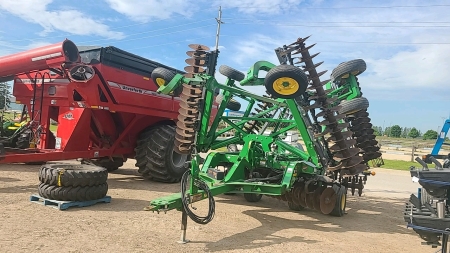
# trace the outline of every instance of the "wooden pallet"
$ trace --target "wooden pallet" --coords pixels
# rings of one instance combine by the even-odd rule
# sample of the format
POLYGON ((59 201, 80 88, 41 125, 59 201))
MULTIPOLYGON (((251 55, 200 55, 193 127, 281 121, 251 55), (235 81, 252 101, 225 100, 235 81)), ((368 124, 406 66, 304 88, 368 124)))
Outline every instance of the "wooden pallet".
POLYGON ((65 210, 71 207, 84 207, 94 205, 98 203, 109 203, 111 202, 111 198, 110 196, 106 196, 100 199, 88 201, 61 201, 48 199, 44 198, 37 194, 33 194, 30 198, 30 201, 36 203, 46 206, 52 207, 56 209, 63 210, 65 210))

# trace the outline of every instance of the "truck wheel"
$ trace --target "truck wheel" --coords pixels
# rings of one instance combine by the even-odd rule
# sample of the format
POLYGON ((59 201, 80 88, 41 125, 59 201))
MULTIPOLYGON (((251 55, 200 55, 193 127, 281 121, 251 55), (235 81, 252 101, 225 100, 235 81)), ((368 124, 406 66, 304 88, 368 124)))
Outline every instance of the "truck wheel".
POLYGON ((219 72, 226 77, 230 79, 235 80, 239 82, 243 80, 245 78, 245 74, 237 70, 226 65, 221 65, 219 69, 219 72))
POLYGON ((356 76, 362 73, 366 70, 366 62, 362 59, 356 59, 354 60, 353 60, 341 63, 334 69, 333 70, 331 74, 331 78, 333 81, 335 80, 339 81, 339 79, 345 79, 349 77, 349 74, 356 76))
POLYGON ((107 182, 108 173, 106 169, 101 167, 89 165, 60 164, 59 164, 46 164, 40 168, 39 173, 39 178, 40 182, 44 184, 56 186, 73 187, 78 187, 93 186, 103 184, 107 182))
POLYGON ((329 214, 333 216, 342 217, 345 213, 345 211, 347 199, 347 191, 345 187, 346 186, 340 185, 342 186, 333 185, 333 190, 336 192, 337 196, 336 200, 336 204, 333 210, 333 211, 329 214))
MULTIPOLYGON (((239 111, 241 107, 241 106, 240 102, 237 101, 232 98, 231 98, 228 103, 226 107, 226 108, 231 110, 234 111, 239 111)), ((217 102, 220 106, 220 102, 221 103, 223 99, 223 95, 221 94, 220 94, 216 96, 216 104, 217 102)))
POLYGON ((55 185, 51 185, 42 183, 38 187, 38 191, 39 195, 45 198, 54 200, 65 201, 87 201, 100 199, 106 196, 108 189, 108 183, 99 184, 99 185, 80 187, 82 186, 75 187, 65 186, 60 187, 55 185))
POLYGON ((280 65, 275 67, 268 71, 266 76, 264 82, 265 87, 269 95, 271 95, 276 98, 280 98, 291 99, 299 96, 303 94, 306 90, 308 84, 308 80, 306 74, 299 68, 295 66, 291 65, 280 65))
POLYGON ((179 182, 182 176, 186 170, 185 163, 190 159, 190 155, 182 155, 175 152, 174 147, 175 133, 176 127, 172 125, 160 125, 143 132, 140 136, 135 150, 136 154, 136 166, 139 167, 139 171, 143 176, 159 182, 172 183, 179 182))
POLYGON ((339 105, 341 107, 339 110, 339 114, 346 114, 348 115, 353 114, 361 110, 364 110, 368 108, 369 106, 369 101, 364 97, 358 97, 360 98, 355 98, 351 100, 346 100, 342 101, 339 105))

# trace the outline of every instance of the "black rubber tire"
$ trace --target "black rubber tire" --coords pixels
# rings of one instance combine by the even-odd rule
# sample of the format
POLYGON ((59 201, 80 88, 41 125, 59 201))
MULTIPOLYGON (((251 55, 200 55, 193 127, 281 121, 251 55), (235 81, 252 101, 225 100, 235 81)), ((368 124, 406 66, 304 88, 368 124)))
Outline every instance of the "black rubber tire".
POLYGON ((350 115, 355 113, 361 110, 367 109, 369 106, 369 101, 364 97, 358 97, 360 98, 355 98, 351 100, 346 100, 342 101, 339 105, 341 107, 339 110, 339 114, 345 114, 350 115))
POLYGON ((295 211, 301 211, 305 209, 305 208, 299 205, 297 205, 291 202, 287 202, 288 204, 289 209, 295 211))
POLYGON ((268 71, 264 81, 264 84, 268 94, 276 98, 281 98, 290 99, 298 97, 306 91, 308 83, 308 79, 306 74, 299 68, 295 66, 291 65, 280 65, 275 67, 268 71), (290 78, 296 81, 299 87, 296 91, 291 94, 285 95, 281 94, 274 89, 273 85, 275 81, 280 78, 290 78))
POLYGON ((263 195, 261 194, 243 193, 244 197, 247 202, 259 202, 261 199, 263 195))
POLYGON ((99 185, 82 187, 78 186, 79 187, 60 187, 53 185, 45 184, 41 183, 38 187, 38 192, 40 196, 49 199, 53 200, 66 201, 87 201, 100 199, 106 196, 108 189, 108 184, 104 183, 99 185))
POLYGON ((349 73, 350 73, 355 76, 359 75, 365 71, 367 67, 366 62, 362 59, 356 59, 354 60, 353 60, 341 63, 334 69, 333 70, 331 74, 331 79, 332 81, 336 80, 345 79, 349 77, 349 73))
POLYGON ((221 65, 219 69, 219 72, 226 77, 228 77, 228 78, 239 82, 243 80, 245 78, 245 74, 237 70, 226 65, 221 65))
POLYGON ((113 161, 112 159, 111 161, 109 157, 104 157, 106 158, 101 158, 97 160, 91 161, 97 166, 99 166, 107 169, 108 172, 112 172, 117 170, 124 165, 124 160, 121 158, 117 157, 113 157, 113 161))
POLYGON ((332 216, 341 217, 345 215, 345 212, 347 200, 347 191, 345 187, 345 186, 340 185, 342 186, 333 185, 333 190, 336 192, 337 196, 336 200, 336 204, 333 210, 330 214, 332 216), (341 203, 344 202, 343 204, 341 203))
POLYGON ((187 169, 185 163, 190 159, 190 155, 180 155, 174 151, 174 143, 176 126, 170 125, 159 125, 142 133, 137 141, 137 145, 135 150, 136 154, 136 166, 139 167, 139 172, 142 176, 159 182, 170 183, 174 183, 179 182, 182 176, 187 169), (173 160, 174 154, 178 160, 175 165, 173 160))
MULTIPOLYGON (((226 107, 226 108, 231 110, 234 111, 239 111, 241 107, 241 106, 240 102, 237 101, 232 98, 231 98, 228 103, 226 107)), ((221 103, 223 99, 223 95, 221 94, 220 94, 216 96, 216 103, 220 104, 221 103)))
MULTIPOLYGON (((165 85, 167 84, 174 78, 176 74, 169 70, 161 67, 157 67, 152 71, 151 76, 152 80, 158 89, 161 85, 165 85), (162 83, 157 83, 160 82, 162 83)), ((179 86, 178 88, 173 91, 174 96, 178 96, 181 94, 182 90, 182 86, 179 86)))
POLYGON ((88 165, 80 164, 46 164, 41 167, 39 171, 39 179, 41 183, 51 185, 69 187, 80 187, 100 185, 106 183, 108 177, 108 173, 107 169, 97 166, 88 165), (59 177, 59 183, 57 182, 59 177))

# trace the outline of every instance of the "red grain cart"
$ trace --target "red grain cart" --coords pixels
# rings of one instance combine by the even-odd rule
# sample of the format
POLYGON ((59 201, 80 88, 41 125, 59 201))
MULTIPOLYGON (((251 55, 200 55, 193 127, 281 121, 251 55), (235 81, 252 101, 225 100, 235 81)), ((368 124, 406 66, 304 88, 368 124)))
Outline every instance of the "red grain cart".
POLYGON ((177 182, 184 171, 184 164, 190 158, 186 155, 181 155, 173 151, 175 131, 180 99, 175 95, 169 96, 156 93, 157 86, 150 76, 156 67, 163 67, 175 73, 185 73, 154 61, 149 60, 111 46, 107 47, 78 47, 69 40, 59 43, 0 58, 0 80, 14 80, 13 93, 17 102, 26 105, 30 120, 20 136, 22 144, 24 142, 29 146, 12 148, 0 147, 0 163, 31 163, 82 158, 113 171, 119 168, 127 158, 134 158, 141 174, 158 181, 167 182, 177 182), (50 131, 50 118, 59 125, 55 134, 50 131))

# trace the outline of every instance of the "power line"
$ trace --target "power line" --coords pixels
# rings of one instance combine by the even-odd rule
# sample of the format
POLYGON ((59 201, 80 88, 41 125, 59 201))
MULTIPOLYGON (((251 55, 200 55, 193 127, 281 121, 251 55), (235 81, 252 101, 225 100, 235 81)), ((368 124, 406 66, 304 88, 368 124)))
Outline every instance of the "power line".
POLYGON ((389 28, 449 28, 450 26, 450 25, 432 25, 434 26, 428 25, 410 25, 406 26, 406 25, 401 26, 381 25, 309 25, 301 24, 275 23, 269 22, 265 21, 267 22, 261 22, 243 23, 227 22, 228 24, 241 25, 260 25, 262 24, 272 26, 278 26, 299 27, 306 27, 327 28, 337 28, 335 27, 349 28, 353 27, 353 28, 357 27, 362 28, 368 27, 389 28))
MULTIPOLYGON (((382 6, 357 6, 335 7, 314 7, 298 6, 294 6, 302 9, 361 9, 392 8, 418 8, 439 7, 450 7, 450 5, 446 4, 438 4, 434 5, 404 5, 382 6)), ((239 8, 246 9, 261 9, 278 7, 285 6, 291 8, 292 8, 292 5, 289 6, 280 4, 267 6, 245 6, 241 4, 241 6, 222 6, 222 8, 227 9, 239 8)))

